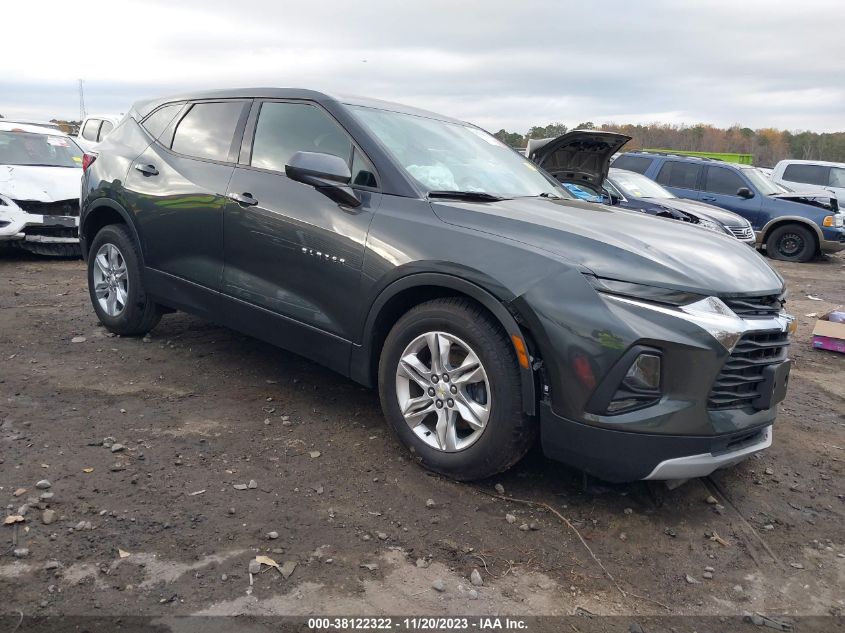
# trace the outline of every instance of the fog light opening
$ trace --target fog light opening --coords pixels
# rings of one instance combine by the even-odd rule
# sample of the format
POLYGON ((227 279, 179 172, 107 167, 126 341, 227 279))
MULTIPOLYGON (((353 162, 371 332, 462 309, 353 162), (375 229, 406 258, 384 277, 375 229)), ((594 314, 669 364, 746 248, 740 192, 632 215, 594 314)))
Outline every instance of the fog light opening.
POLYGON ((620 385, 607 407, 607 413, 613 414, 649 406, 659 401, 661 396, 661 379, 662 363, 660 355, 652 353, 640 353, 632 363, 620 385))

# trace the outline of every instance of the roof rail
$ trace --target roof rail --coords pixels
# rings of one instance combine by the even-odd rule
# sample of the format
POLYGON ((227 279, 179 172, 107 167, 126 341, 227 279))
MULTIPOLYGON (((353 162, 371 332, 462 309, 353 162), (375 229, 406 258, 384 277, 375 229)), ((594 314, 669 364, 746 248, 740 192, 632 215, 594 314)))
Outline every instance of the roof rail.
POLYGON ((695 159, 705 161, 725 162, 720 158, 693 155, 681 153, 657 150, 643 149, 639 152, 655 155, 679 157, 677 158, 695 159))

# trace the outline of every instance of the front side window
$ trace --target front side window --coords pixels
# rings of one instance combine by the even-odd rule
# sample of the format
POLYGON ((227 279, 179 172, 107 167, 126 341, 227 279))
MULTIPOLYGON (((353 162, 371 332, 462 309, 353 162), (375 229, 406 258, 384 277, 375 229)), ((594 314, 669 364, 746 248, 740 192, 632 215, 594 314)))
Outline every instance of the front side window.
POLYGON ((697 189, 697 185, 702 166, 696 163, 667 160, 662 167, 657 177, 657 182, 669 187, 675 187, 689 189, 697 189))
POLYGON ((88 119, 85 124, 82 131, 82 137, 88 141, 97 142, 98 138, 98 134, 101 122, 101 119, 88 119))
POLYGON ((327 153, 341 158, 349 164, 352 158, 352 144, 346 133, 330 116, 317 106, 303 103, 285 103, 265 102, 261 107, 256 127, 251 160, 251 165, 259 168, 284 172, 285 166, 297 151, 327 153))
POLYGON ((244 102, 232 101, 230 102, 195 103, 177 125, 171 147, 174 152, 194 157, 220 161, 227 161, 237 125, 244 106, 244 102))
POLYGON ((830 171, 829 182, 829 186, 836 187, 845 187, 845 168, 832 167, 830 171))
POLYGON ((704 190, 711 193, 736 196, 739 189, 746 186, 743 180, 734 172, 727 168, 715 167, 710 166, 707 171, 704 190))
POLYGON ((69 137, 11 131, 0 131, 0 165, 67 167, 72 168, 82 166, 82 151, 69 137))
POLYGON ((818 185, 823 186, 828 184, 828 167, 819 165, 805 164, 789 164, 785 169, 783 175, 783 179, 790 182, 818 185))
POLYGON ((547 195, 564 198, 573 197, 530 161, 482 130, 466 124, 361 106, 350 106, 356 117, 385 147, 396 163, 427 192, 438 191, 483 193, 499 197, 525 197, 547 195))

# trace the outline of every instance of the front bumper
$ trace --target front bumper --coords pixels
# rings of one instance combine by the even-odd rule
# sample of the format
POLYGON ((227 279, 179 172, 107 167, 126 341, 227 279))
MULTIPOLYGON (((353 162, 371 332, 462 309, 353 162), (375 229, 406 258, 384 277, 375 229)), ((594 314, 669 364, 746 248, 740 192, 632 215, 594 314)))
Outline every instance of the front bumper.
MULTIPOLYGON (((845 249, 845 241, 827 240, 823 240, 820 244, 820 249, 822 253, 834 253, 839 252, 845 249)), ((843 236, 843 240, 845 240, 845 236, 843 236)))
POLYGON ((0 206, 0 241, 25 241, 45 243, 78 243, 79 218, 75 216, 59 215, 45 215, 27 212, 9 198, 3 197, 0 206))
POLYGON ((769 447, 772 441, 772 422, 737 432, 708 436, 689 436, 654 434, 613 430, 575 422, 556 415, 546 403, 541 408, 541 433, 543 450, 546 455, 607 481, 616 482, 627 482, 639 480, 676 480, 707 476, 718 469, 734 465, 754 453, 769 447))

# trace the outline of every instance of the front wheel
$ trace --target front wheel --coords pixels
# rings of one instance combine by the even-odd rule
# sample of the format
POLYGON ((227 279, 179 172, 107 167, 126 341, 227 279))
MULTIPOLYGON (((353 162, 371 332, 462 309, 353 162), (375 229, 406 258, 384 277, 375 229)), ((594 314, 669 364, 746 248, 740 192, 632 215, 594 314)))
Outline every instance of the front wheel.
POLYGON ((379 365, 379 389, 384 414, 397 436, 418 458, 426 468, 458 480, 481 479, 505 470, 524 456, 536 438, 536 421, 523 413, 520 376, 514 351, 505 333, 486 311, 465 299, 450 298, 430 301, 413 308, 398 321, 386 339, 379 365))
POLYGON ((127 228, 122 225, 107 225, 98 232, 92 242, 88 260, 88 277, 89 293, 93 307, 101 323, 110 331, 116 334, 134 336, 147 334, 161 319, 161 311, 145 292, 142 276, 141 259, 137 246, 127 228))
POLYGON ((797 224, 787 224, 776 228, 770 233, 766 241, 766 252, 771 258, 784 261, 807 262, 814 258, 816 254, 816 241, 810 230, 797 224))

